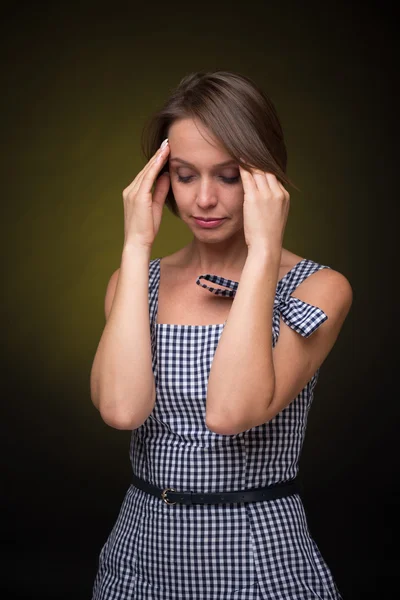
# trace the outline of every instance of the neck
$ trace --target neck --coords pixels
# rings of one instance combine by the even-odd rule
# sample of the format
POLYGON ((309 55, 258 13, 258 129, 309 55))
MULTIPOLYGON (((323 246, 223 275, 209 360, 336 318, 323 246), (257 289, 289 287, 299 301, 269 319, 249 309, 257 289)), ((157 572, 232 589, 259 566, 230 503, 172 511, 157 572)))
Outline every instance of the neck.
POLYGON ((224 240, 223 242, 209 243, 205 243, 194 238, 187 248, 185 260, 186 266, 200 275, 208 273, 224 276, 230 273, 242 270, 247 258, 248 248, 244 240, 238 241, 224 240))

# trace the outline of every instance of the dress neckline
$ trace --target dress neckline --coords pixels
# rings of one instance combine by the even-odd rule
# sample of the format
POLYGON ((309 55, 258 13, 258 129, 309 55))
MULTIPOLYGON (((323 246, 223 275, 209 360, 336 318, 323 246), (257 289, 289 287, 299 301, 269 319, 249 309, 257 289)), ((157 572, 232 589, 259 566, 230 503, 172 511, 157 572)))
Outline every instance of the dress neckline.
MULTIPOLYGON (((157 270, 156 273, 156 307, 154 319, 155 326, 159 328, 162 327, 171 327, 175 329, 188 328, 194 329, 215 328, 225 327, 227 320, 223 323, 219 324, 208 324, 202 325, 184 324, 162 323, 157 323, 158 313, 158 308, 159 288, 161 271, 160 264, 162 257, 156 259, 157 270)), ((217 276, 210 274, 198 275, 194 283, 199 282, 200 278, 209 277, 228 282, 227 284, 223 284, 219 283, 219 285, 224 285, 232 290, 236 288, 239 283, 222 277, 223 276, 217 276)), ((290 269, 277 283, 277 292, 289 275, 299 267, 303 262, 308 262, 308 258, 303 258, 290 269)), ((211 292, 209 286, 197 283, 203 287, 207 287, 211 292)), ((230 292, 229 295, 233 295, 235 294, 230 292)), ((220 293, 222 292, 218 289, 220 293)))

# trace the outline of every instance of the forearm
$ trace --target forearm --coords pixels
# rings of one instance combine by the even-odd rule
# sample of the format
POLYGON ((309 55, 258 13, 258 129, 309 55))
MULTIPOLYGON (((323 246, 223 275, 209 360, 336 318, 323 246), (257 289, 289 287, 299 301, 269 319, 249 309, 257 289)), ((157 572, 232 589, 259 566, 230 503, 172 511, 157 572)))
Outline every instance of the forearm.
POLYGON ((245 430, 259 423, 271 400, 274 392, 275 380, 272 353, 272 324, 273 306, 278 278, 281 252, 258 249, 249 252, 240 279, 240 283, 230 310, 229 316, 215 353, 209 377, 206 406, 206 421, 210 428, 223 432, 228 432, 245 430))
POLYGON ((92 400, 99 410, 104 421, 111 426, 121 429, 135 429, 143 423, 154 408, 155 398, 155 383, 152 368, 151 340, 150 333, 148 291, 150 250, 140 247, 126 247, 123 251, 118 280, 111 311, 98 346, 91 373, 92 400))

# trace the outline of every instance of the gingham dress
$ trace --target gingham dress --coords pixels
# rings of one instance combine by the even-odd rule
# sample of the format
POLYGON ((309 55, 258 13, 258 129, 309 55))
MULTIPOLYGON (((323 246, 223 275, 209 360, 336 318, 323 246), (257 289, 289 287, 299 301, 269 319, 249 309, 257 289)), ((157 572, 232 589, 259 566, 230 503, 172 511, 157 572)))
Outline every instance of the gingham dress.
MULTIPOLYGON (((249 503, 190 505, 171 505, 130 485, 123 500, 117 520, 100 553, 98 570, 94 584, 92 600, 342 600, 330 571, 309 531, 301 498, 298 494, 274 500, 249 503)), ((142 426, 132 431, 130 454, 133 473, 160 488, 173 488, 178 491, 217 492, 256 488, 291 479, 297 475, 299 458, 318 374, 318 370, 291 404, 268 422, 235 435, 222 435, 209 430, 204 423, 208 378, 214 354, 225 324, 197 325, 157 324, 160 257, 149 263, 149 304, 153 371, 156 383, 156 401, 154 409, 142 426)), ((272 346, 278 341, 281 316, 286 325, 307 338, 328 318, 322 310, 290 295, 298 285, 314 272, 327 267, 304 258, 278 282, 274 304, 272 330, 272 346)), ((219 276, 207 274, 198 277, 195 283, 217 294, 234 296, 239 284, 219 276), (224 290, 201 283, 202 279, 225 286, 224 290)))

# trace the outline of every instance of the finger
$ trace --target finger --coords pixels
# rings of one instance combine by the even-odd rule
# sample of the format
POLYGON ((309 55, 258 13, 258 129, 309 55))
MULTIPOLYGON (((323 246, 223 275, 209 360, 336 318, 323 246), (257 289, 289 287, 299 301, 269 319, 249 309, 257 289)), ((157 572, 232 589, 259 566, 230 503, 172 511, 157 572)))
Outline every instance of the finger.
POLYGON ((149 167, 155 160, 157 153, 146 163, 146 164, 142 169, 136 176, 126 187, 123 192, 124 196, 129 194, 140 185, 140 183, 145 173, 149 167))
POLYGON ((272 195, 272 191, 270 187, 264 171, 258 169, 253 171, 253 176, 259 190, 259 191, 268 196, 272 195))
POLYGON ((274 193, 274 195, 287 197, 290 195, 289 194, 282 184, 280 183, 274 174, 267 172, 266 171, 265 176, 265 177, 268 182, 271 189, 274 193))
POLYGON ((135 194, 140 187, 146 175, 150 170, 154 168, 154 165, 156 165, 160 158, 167 155, 169 151, 169 149, 167 153, 167 148, 170 148, 168 143, 167 146, 162 149, 160 147, 150 160, 145 166, 140 173, 138 177, 134 180, 132 188, 132 192, 135 194))
POLYGON ((257 192, 257 188, 258 189, 253 176, 250 172, 242 168, 239 163, 238 167, 239 165, 240 174, 244 190, 244 195, 249 194, 257 192))
MULTIPOLYGON (((135 178, 127 187, 124 191, 127 195, 132 192, 136 192, 139 188, 142 181, 149 169, 151 169, 159 157, 163 154, 165 155, 165 149, 158 148, 157 152, 155 153, 138 174, 135 178)), ((167 143, 167 148, 169 145, 167 143)))
POLYGON ((163 205, 169 190, 170 184, 170 180, 169 173, 167 172, 157 179, 153 193, 153 205, 157 205, 161 208, 163 205))
POLYGON ((169 154, 169 145, 167 145, 160 153, 156 158, 154 162, 150 165, 148 169, 144 174, 138 186, 144 193, 151 193, 154 184, 156 180, 158 175, 164 166, 169 154))

